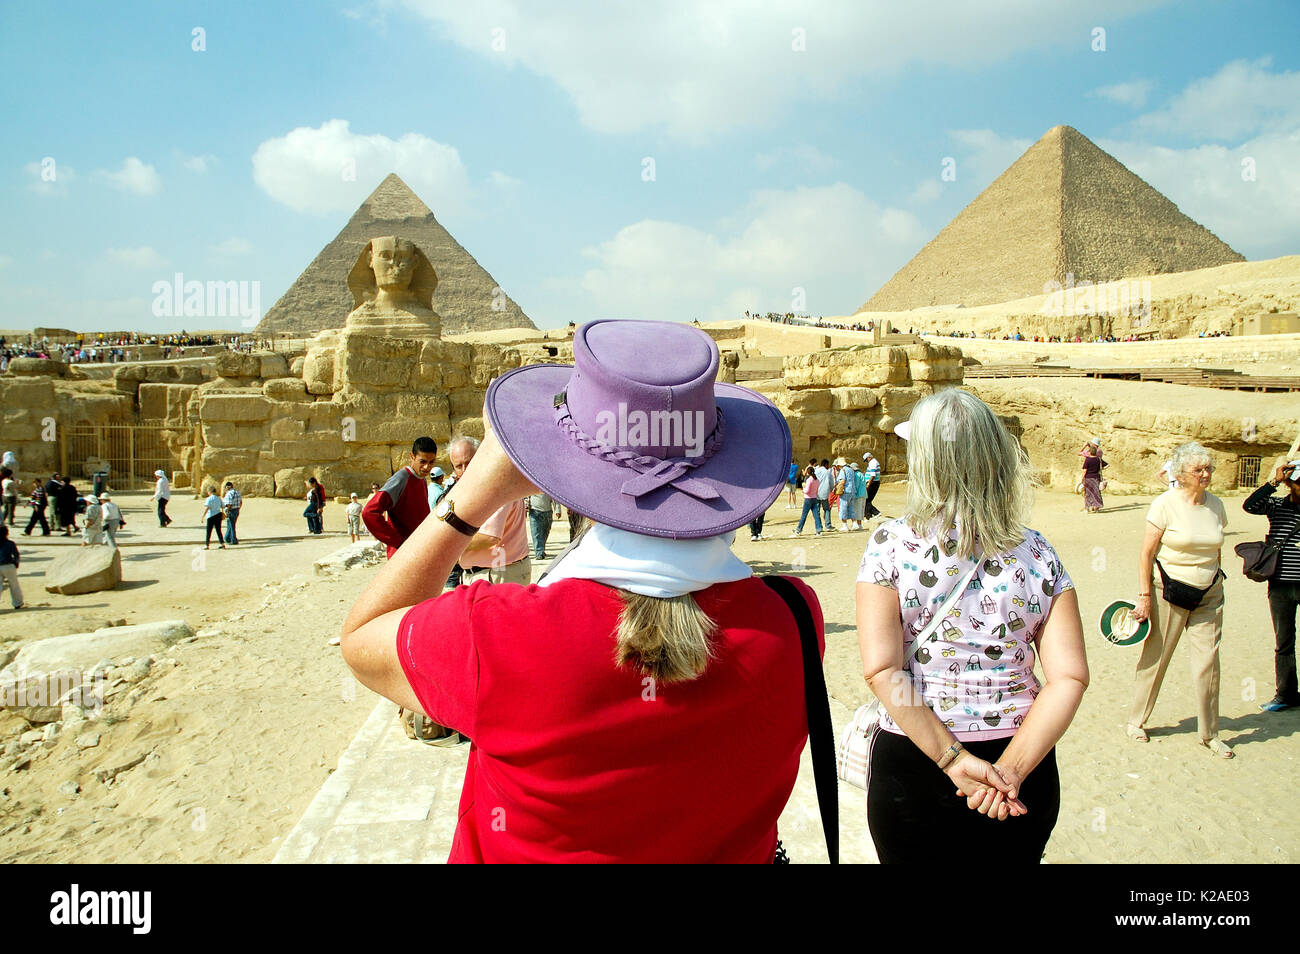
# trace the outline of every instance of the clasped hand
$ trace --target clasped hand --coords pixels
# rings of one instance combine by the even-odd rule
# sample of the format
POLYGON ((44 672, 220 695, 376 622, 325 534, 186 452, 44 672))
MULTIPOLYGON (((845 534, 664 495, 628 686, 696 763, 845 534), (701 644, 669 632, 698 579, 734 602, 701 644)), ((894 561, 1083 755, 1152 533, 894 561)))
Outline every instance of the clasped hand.
POLYGON ((996 766, 965 751, 944 772, 956 787, 957 794, 966 797, 968 807, 998 820, 1021 816, 1027 813, 1027 808, 1018 798, 1022 778, 1007 766, 996 766))

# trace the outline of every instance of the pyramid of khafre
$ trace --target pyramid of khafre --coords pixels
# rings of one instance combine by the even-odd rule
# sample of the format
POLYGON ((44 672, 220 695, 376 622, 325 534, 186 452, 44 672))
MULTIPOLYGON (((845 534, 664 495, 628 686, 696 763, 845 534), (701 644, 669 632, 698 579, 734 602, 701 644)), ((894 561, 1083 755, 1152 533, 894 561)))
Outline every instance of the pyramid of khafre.
POLYGON ((982 305, 1043 294, 1047 282, 1065 283, 1070 272, 1076 281, 1104 282, 1134 276, 1186 271, 1241 261, 1245 258, 1181 212, 1169 200, 1072 127, 1056 125, 1024 153, 883 286, 858 311, 898 311, 943 304, 982 305))
POLYGON ((438 222, 431 211, 396 174, 389 174, 369 196, 334 239, 313 260, 283 296, 267 312, 256 328, 261 333, 285 332, 307 335, 326 329, 342 327, 354 304, 346 279, 366 243, 377 236, 396 235, 414 242, 425 254, 436 271, 438 282, 432 306, 440 315, 443 335, 504 328, 536 328, 515 302, 501 291, 496 281, 438 222))

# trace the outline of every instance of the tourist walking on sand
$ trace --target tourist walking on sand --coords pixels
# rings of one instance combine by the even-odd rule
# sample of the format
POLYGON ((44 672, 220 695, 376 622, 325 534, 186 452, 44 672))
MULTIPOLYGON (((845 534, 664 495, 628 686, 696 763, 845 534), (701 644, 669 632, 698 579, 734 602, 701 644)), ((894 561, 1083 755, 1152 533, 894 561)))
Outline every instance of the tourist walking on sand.
POLYGON ((387 558, 391 558, 430 513, 429 498, 426 482, 435 466, 438 445, 430 436, 420 436, 413 441, 407 464, 392 475, 384 485, 363 505, 362 520, 374 537, 387 545, 387 558))
POLYGON ((0 521, 11 527, 14 525, 16 508, 18 503, 18 483, 11 468, 6 466, 0 468, 0 498, 3 502, 3 512, 0 516, 0 521))
POLYGON ((839 504, 840 532, 849 532, 852 528, 853 518, 857 493, 855 475, 844 458, 837 458, 838 469, 836 492, 839 497, 839 504))
POLYGON ((225 542, 230 545, 237 545, 239 542, 236 531, 236 525, 242 505, 242 496, 233 483, 228 481, 224 486, 225 492, 222 499, 223 511, 225 518, 225 542))
POLYGON ((60 491, 62 484, 59 475, 56 471, 44 485, 47 500, 50 510, 50 516, 54 531, 63 531, 63 525, 60 514, 59 499, 60 491))
POLYGON ((65 535, 72 536, 78 529, 76 523, 76 517, 81 498, 70 477, 61 474, 61 482, 58 490, 57 505, 61 522, 64 528, 65 535))
POLYGON ((210 548, 210 543, 213 532, 215 531, 220 549, 226 549, 222 535, 223 509, 221 499, 217 494, 217 489, 214 484, 207 489, 207 496, 203 504, 205 524, 205 550, 210 548))
POLYGON ((1079 455, 1082 459, 1082 480, 1085 510, 1090 513, 1100 512, 1103 507, 1102 492, 1103 483, 1102 470, 1108 465, 1102 457, 1100 438, 1093 438, 1080 450, 1079 455))
POLYGON ((157 512, 160 528, 166 528, 172 521, 166 511, 167 504, 170 498, 170 484, 164 470, 155 470, 154 475, 157 479, 154 494, 150 499, 157 502, 157 512))
POLYGON ((24 531, 24 535, 30 535, 34 526, 39 522, 42 530, 42 536, 50 536, 50 527, 46 519, 47 494, 39 478, 32 478, 32 488, 29 500, 32 511, 27 527, 24 531))
POLYGON ((356 493, 352 491, 346 510, 347 523, 351 542, 356 544, 360 539, 362 528, 362 516, 363 506, 360 502, 356 493))
POLYGON ((860 531, 864 529, 864 516, 867 504, 866 498, 867 490, 867 480, 857 461, 853 461, 850 466, 855 482, 855 493, 853 511, 853 518, 855 525, 855 529, 860 531))
POLYGON ((97 545, 103 542, 103 510, 98 499, 92 496, 85 497, 84 524, 82 529, 83 539, 80 546, 88 546, 97 545))
POLYGON ((1274 712, 1300 707, 1300 688, 1297 684, 1296 644, 1297 610, 1300 606, 1300 460, 1291 460, 1277 467, 1272 478, 1266 481, 1246 499, 1242 508, 1248 513, 1267 516, 1269 522, 1268 539, 1280 545, 1275 573, 1268 580, 1267 596, 1275 635, 1275 694, 1272 700, 1261 705, 1262 710, 1274 712), (1273 496, 1280 487, 1287 492, 1282 496, 1273 496))
POLYGON ((818 495, 819 489, 819 481, 816 467, 811 462, 803 471, 803 487, 804 499, 803 508, 797 525, 792 535, 797 537, 802 534, 805 522, 810 512, 813 516, 817 537, 823 532, 818 495))
POLYGON ((881 513, 874 505, 874 499, 880 487, 881 466, 879 460, 869 452, 862 455, 866 466, 865 475, 867 489, 865 503, 865 519, 870 520, 881 513))
POLYGON ((1221 758, 1233 758, 1233 750, 1218 737, 1221 644, 1224 598, 1221 550, 1228 521, 1222 502, 1208 491, 1214 469, 1209 451, 1195 441, 1178 446, 1173 455, 1174 474, 1180 488, 1164 492, 1150 505, 1139 560, 1138 594, 1132 616, 1139 621, 1150 619, 1149 632, 1142 645, 1126 727, 1129 737, 1139 742, 1149 741, 1144 726, 1151 715, 1173 652, 1184 633, 1191 644, 1191 665, 1197 705, 1197 724, 1200 743, 1221 758))
POLYGON ((829 498, 833 488, 833 481, 830 460, 822 459, 815 472, 818 482, 817 497, 824 530, 828 531, 835 530, 832 524, 829 498))
POLYGON ((16 610, 21 609, 24 604, 23 596, 18 576, 18 571, 20 564, 20 556, 17 546, 9 537, 9 528, 0 523, 0 581, 9 588, 12 607, 16 610))
MULTIPOLYGON (((573 367, 531 364, 494 379, 484 400, 486 433, 467 471, 440 505, 446 514, 426 522, 371 582, 344 622, 341 653, 358 679, 376 692, 473 736, 450 862, 772 863, 778 856, 778 818, 794 787, 808 734, 800 637, 791 605, 808 614, 818 654, 824 641, 821 610, 813 590, 792 577, 768 586, 731 552, 732 534, 780 497, 791 443, 784 419, 767 399, 742 387, 715 383, 719 359, 716 343, 690 325, 639 321, 594 321, 576 331, 573 367), (538 489, 590 518, 587 531, 537 586, 471 584, 438 596, 438 585, 480 524, 538 489), (718 412, 725 415, 726 438, 686 472, 661 466, 644 471, 646 447, 609 445, 610 455, 594 455, 575 433, 593 434, 602 409, 626 404, 637 414, 668 405, 702 415, 704 433, 714 433, 718 412), (644 384, 645 354, 656 353, 655 385, 644 384)), ((661 460, 685 459, 688 445, 663 448, 661 460)))
POLYGON ((933 861, 936 845, 960 846, 960 852, 1014 865, 1038 863, 1058 817, 1060 796, 1055 747, 1076 713, 1089 679, 1077 596, 1053 545, 1026 524, 1032 505, 1032 467, 1025 453, 992 411, 970 393, 952 388, 921 400, 895 432, 907 440, 908 490, 904 517, 881 524, 872 534, 859 568, 856 599, 859 644, 866 681, 883 706, 872 746, 867 802, 869 828, 882 863, 933 861), (961 588, 950 611, 941 610, 956 586, 961 588), (1034 671, 1036 657, 1045 677, 1040 685, 1034 671), (942 437, 954 432, 964 435, 960 443, 942 437))
POLYGON ((795 505, 795 493, 798 486, 800 472, 800 468, 796 461, 792 460, 787 473, 787 500, 786 509, 793 509, 795 505))
POLYGON ((109 546, 117 548, 116 533, 125 523, 120 509, 117 504, 113 502, 108 492, 104 492, 99 495, 103 533, 109 546))
POLYGON ((323 532, 324 491, 315 476, 308 478, 308 487, 306 497, 307 504, 303 514, 307 521, 308 532, 316 536, 323 532))

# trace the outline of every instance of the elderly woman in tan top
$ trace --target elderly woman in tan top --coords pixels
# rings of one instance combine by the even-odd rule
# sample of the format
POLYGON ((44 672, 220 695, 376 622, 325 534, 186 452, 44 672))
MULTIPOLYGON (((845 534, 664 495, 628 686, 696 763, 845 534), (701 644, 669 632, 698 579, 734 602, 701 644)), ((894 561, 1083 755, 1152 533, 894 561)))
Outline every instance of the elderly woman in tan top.
POLYGON ((1198 705, 1198 730, 1201 744, 1220 757, 1233 758, 1233 749, 1217 738, 1220 676, 1220 655, 1224 595, 1220 563, 1227 518, 1222 502, 1207 490, 1214 470, 1209 452, 1200 443, 1190 442, 1175 449, 1171 472, 1179 485, 1165 492, 1151 504, 1139 561, 1139 591, 1133 616, 1151 621, 1137 667, 1133 699, 1128 718, 1127 734, 1137 742, 1149 741, 1144 726, 1152 712, 1168 666, 1179 639, 1186 634, 1191 646, 1191 664, 1198 705))

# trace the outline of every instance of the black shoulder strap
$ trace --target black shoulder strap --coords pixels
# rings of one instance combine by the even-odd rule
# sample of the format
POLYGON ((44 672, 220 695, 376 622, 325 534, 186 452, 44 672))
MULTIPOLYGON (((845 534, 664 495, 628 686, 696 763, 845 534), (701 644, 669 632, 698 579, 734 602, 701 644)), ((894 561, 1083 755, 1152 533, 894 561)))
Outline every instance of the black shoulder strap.
POLYGON ((792 612, 799 630, 802 653, 805 700, 815 784, 830 864, 839 864, 838 796, 836 774, 833 730, 821 658, 811 612, 806 602, 788 579, 780 576, 763 576, 762 581, 783 599, 792 612))

